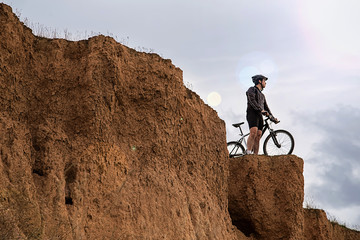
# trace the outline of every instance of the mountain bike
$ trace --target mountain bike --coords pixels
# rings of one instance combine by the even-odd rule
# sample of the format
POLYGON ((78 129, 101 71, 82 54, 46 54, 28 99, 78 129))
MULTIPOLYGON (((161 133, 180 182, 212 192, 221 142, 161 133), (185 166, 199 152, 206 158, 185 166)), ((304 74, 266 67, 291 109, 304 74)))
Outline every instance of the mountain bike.
MULTIPOLYGON (((273 116, 269 116, 263 121, 265 122, 264 126, 262 130, 262 137, 267 130, 269 130, 269 134, 266 138, 263 144, 263 150, 264 154, 269 156, 280 155, 284 155, 291 154, 293 151, 295 143, 292 135, 288 131, 284 130, 273 130, 272 126, 272 122, 277 123, 281 122, 276 120, 273 116)), ((246 153, 246 138, 250 133, 244 135, 241 126, 244 122, 232 124, 235 128, 239 128, 240 132, 240 139, 237 141, 232 141, 227 143, 227 147, 229 152, 229 157, 231 158, 244 156, 246 153)))

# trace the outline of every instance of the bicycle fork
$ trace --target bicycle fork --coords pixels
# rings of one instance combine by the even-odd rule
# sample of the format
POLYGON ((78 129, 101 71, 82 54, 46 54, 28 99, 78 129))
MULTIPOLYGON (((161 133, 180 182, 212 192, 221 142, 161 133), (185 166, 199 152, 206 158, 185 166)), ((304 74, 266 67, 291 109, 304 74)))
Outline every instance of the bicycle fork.
POLYGON ((275 132, 271 130, 270 133, 271 137, 274 142, 275 145, 279 148, 281 148, 281 145, 278 141, 276 137, 276 133, 275 132))

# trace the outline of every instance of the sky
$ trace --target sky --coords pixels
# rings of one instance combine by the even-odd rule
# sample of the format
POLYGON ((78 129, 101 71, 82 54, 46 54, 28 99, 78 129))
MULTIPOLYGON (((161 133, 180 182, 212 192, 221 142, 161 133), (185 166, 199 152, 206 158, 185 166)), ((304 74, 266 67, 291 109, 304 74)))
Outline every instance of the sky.
POLYGON ((294 154, 304 159, 305 195, 305 202, 327 211, 329 218, 336 219, 350 227, 360 228, 360 106, 360 95, 357 91, 360 84, 360 29, 358 25, 360 21, 360 0, 274 0, 190 0, 104 0, 100 1, 90 0, 9 0, 3 2, 11 6, 21 19, 34 27, 41 26, 55 30, 61 34, 66 31, 74 41, 99 33, 112 36, 118 41, 135 49, 154 52, 165 58, 171 59, 174 64, 183 70, 184 84, 195 92, 209 105, 216 110, 220 118, 225 121, 228 141, 236 139, 238 130, 232 127, 232 123, 246 121, 246 91, 252 85, 251 76, 261 73, 269 78, 264 93, 271 111, 281 122, 273 127, 277 129, 287 129, 295 138, 294 154))

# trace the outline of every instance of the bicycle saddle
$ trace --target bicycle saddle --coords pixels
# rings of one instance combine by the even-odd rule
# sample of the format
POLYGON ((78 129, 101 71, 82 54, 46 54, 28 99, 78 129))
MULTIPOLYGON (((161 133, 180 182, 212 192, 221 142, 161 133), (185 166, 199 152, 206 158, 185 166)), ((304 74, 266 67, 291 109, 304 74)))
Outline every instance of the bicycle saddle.
POLYGON ((243 122, 239 123, 233 124, 232 125, 237 128, 238 127, 242 125, 243 124, 245 123, 243 122))

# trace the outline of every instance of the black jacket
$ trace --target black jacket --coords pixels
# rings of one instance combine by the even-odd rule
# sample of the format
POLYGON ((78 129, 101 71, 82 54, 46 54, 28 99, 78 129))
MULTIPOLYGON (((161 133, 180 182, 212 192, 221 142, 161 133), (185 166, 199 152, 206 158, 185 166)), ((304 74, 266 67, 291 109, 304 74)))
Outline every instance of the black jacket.
POLYGON ((267 104, 265 96, 256 86, 252 86, 254 87, 250 87, 246 93, 248 102, 247 105, 247 111, 251 110, 260 112, 263 110, 267 111, 271 115, 272 115, 270 110, 267 104))

